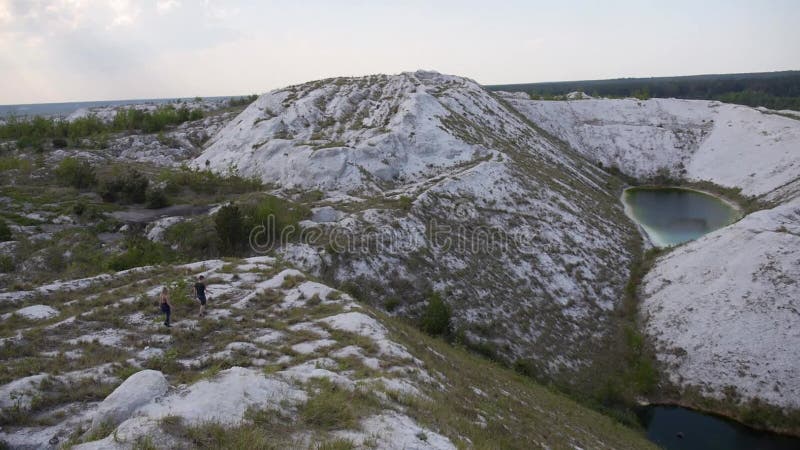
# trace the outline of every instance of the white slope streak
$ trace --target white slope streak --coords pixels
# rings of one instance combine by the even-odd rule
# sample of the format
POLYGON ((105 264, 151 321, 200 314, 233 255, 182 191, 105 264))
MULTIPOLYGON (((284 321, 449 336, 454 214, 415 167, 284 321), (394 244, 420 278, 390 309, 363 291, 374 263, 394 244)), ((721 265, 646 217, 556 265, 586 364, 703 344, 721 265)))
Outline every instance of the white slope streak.
POLYGON ((778 406, 800 408, 800 300, 800 198, 776 208, 751 214, 741 221, 674 250, 661 259, 645 279, 643 311, 646 317, 646 331, 657 340, 658 359, 669 365, 672 381, 680 385, 702 386, 713 396, 722 397, 727 386, 731 386, 746 399, 757 398, 778 406))
POLYGON ((674 176, 684 176, 690 179, 711 181, 722 186, 740 187, 745 195, 762 195, 800 179, 800 121, 775 114, 770 111, 713 101, 668 99, 652 99, 644 101, 633 99, 598 99, 571 101, 534 101, 525 95, 504 93, 503 97, 533 122, 564 141, 587 157, 608 167, 615 166, 625 173, 639 177, 651 176, 660 170, 667 170, 674 176))

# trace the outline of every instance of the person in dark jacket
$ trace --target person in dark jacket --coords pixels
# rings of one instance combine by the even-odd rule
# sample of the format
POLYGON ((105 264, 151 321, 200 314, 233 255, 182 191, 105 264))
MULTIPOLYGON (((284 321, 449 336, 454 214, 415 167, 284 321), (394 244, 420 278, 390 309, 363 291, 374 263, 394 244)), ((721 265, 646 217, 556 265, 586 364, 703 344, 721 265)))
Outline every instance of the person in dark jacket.
POLYGON ((205 308, 207 301, 206 294, 211 292, 207 288, 205 284, 205 279, 203 275, 200 275, 197 282, 194 285, 194 293, 196 297, 200 303, 200 315, 203 316, 205 315, 205 308))
POLYGON ((165 314, 165 320, 164 325, 167 327, 171 327, 170 319, 171 317, 171 304, 169 300, 169 295, 167 287, 164 287, 161 292, 160 297, 160 307, 161 311, 165 314))

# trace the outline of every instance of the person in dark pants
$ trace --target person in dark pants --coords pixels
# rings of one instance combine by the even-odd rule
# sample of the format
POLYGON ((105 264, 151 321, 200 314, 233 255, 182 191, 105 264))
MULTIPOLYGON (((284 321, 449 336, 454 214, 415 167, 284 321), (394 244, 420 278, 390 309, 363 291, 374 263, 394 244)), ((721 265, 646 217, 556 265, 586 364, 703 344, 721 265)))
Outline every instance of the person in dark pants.
POLYGON ((171 304, 169 300, 169 295, 168 290, 165 286, 161 291, 160 298, 160 306, 161 310, 165 315, 165 320, 164 325, 167 327, 171 327, 170 321, 171 313, 171 304))
POLYGON ((197 282, 194 285, 194 292, 196 297, 200 303, 200 315, 203 316, 205 315, 205 307, 207 302, 206 293, 210 293, 205 285, 204 276, 200 275, 197 282))

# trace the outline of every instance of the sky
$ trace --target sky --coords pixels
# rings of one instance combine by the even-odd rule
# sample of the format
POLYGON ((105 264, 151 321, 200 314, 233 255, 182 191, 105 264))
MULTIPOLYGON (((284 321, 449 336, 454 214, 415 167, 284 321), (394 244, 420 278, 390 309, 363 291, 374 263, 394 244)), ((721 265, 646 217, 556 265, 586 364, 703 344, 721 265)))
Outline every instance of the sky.
POLYGON ((181 0, 0 0, 0 104, 257 94, 283 86, 327 77, 389 73, 426 69, 469 77, 483 84, 768 71, 800 69, 800 0, 597 1, 349 0, 272 0, 248 1, 181 0))

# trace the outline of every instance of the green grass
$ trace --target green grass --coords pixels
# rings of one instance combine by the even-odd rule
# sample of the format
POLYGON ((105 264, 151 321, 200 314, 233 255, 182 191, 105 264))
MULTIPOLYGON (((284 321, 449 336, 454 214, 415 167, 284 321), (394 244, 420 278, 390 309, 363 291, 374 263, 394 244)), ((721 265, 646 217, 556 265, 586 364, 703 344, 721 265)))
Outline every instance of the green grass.
POLYGON ((450 437, 461 436, 454 441, 461 446, 479 449, 527 449, 547 445, 552 448, 567 448, 574 444, 587 448, 602 448, 594 439, 599 439, 608 448, 656 448, 641 433, 625 426, 613 419, 591 410, 559 393, 537 384, 533 380, 466 350, 420 332, 414 327, 389 319, 393 331, 415 356, 423 360, 429 373, 443 373, 448 385, 447 391, 425 390, 431 400, 419 400, 407 412, 419 421, 450 437), (476 425, 477 413, 487 420, 486 429, 476 425), (475 393, 473 387, 479 388, 486 396, 475 393), (567 428, 571 431, 567 433, 558 432, 567 428), (470 444, 462 438, 469 438, 470 444))

